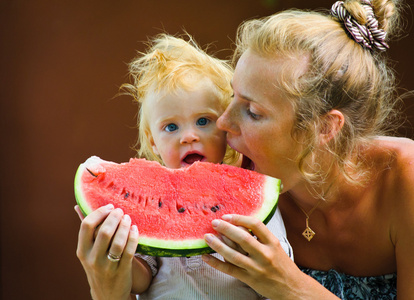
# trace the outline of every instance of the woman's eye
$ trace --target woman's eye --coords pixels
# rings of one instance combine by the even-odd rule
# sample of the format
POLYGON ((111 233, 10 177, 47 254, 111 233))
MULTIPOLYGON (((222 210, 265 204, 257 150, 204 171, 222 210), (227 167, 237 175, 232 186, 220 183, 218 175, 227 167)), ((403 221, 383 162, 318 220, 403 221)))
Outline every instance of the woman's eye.
POLYGON ((252 119, 257 120, 259 120, 261 116, 252 112, 250 109, 250 108, 247 109, 247 113, 252 119))
POLYGON ((176 124, 172 123, 170 124, 168 124, 165 128, 165 129, 167 132, 171 132, 177 130, 178 128, 178 126, 176 124))
POLYGON ((197 120, 197 125, 199 126, 203 126, 207 125, 210 121, 206 118, 201 118, 197 120))

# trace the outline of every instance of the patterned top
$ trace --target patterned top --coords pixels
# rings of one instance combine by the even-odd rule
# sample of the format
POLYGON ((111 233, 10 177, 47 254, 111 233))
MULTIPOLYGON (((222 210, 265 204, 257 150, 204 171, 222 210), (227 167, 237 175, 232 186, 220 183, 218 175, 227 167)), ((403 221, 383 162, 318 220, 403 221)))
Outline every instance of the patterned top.
POLYGON ((397 299, 396 295, 397 291, 396 287, 397 279, 397 274, 395 273, 386 275, 371 277, 357 277, 340 273, 334 270, 324 271, 314 270, 300 267, 303 272, 312 277, 337 296, 342 299, 364 300, 368 299, 377 300, 397 299))

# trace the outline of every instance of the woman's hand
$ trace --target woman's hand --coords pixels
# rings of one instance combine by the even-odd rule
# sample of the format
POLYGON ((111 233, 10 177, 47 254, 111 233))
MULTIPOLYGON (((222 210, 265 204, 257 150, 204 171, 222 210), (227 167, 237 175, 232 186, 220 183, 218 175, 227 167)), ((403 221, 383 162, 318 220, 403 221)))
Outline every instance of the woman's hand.
POLYGON ((224 215, 222 220, 214 220, 212 223, 214 229, 220 234, 226 237, 241 247, 244 251, 238 251, 234 245, 230 246, 212 234, 208 234, 204 237, 209 246, 223 257, 226 261, 222 261, 210 255, 204 255, 203 260, 211 266, 219 270, 244 282, 264 296, 271 299, 298 299, 303 296, 302 291, 303 286, 298 286, 304 282, 309 283, 310 278, 301 272, 287 255, 284 251, 278 240, 267 228, 261 221, 255 218, 237 215, 224 215), (239 227, 250 229, 251 233, 239 227))
POLYGON ((85 270, 91 290, 93 300, 119 300, 130 299, 132 283, 132 262, 138 243, 138 230, 135 225, 131 226, 131 220, 129 216, 124 214, 121 209, 114 209, 112 205, 107 205, 96 210, 84 218, 77 205, 75 209, 82 221, 78 239, 77 255, 85 270), (108 259, 109 252, 116 261, 108 259), (119 260, 115 259, 120 256, 119 260))

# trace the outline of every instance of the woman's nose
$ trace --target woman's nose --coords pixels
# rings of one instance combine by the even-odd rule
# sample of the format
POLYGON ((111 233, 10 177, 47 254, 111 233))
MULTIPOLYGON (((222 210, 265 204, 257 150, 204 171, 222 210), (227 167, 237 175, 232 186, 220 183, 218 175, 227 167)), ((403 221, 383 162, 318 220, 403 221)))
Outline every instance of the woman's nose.
POLYGON ((198 142, 200 139, 199 135, 197 134, 196 130, 195 130, 191 128, 183 131, 183 135, 181 137, 180 143, 185 144, 196 142, 198 142))
POLYGON ((230 104, 224 112, 218 119, 216 122, 217 128, 224 131, 234 134, 238 134, 239 131, 237 125, 237 120, 236 115, 237 115, 236 111, 232 105, 230 104))

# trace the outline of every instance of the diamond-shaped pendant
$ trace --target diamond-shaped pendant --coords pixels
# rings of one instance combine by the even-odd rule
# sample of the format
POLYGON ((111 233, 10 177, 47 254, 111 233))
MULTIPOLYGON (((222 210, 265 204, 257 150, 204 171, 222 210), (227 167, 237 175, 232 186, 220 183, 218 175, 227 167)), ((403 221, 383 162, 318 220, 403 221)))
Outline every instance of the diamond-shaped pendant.
POLYGON ((315 233, 309 226, 303 231, 302 235, 309 241, 312 241, 310 240, 314 237, 315 233))

